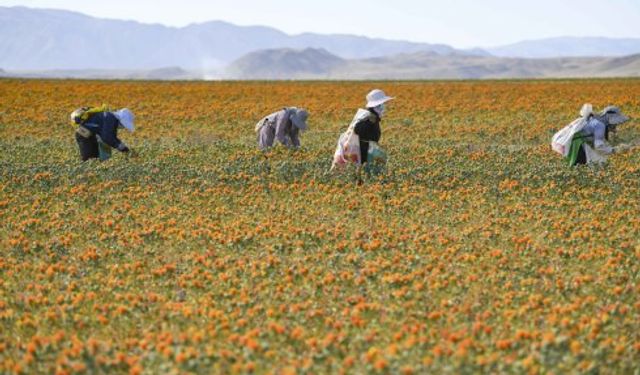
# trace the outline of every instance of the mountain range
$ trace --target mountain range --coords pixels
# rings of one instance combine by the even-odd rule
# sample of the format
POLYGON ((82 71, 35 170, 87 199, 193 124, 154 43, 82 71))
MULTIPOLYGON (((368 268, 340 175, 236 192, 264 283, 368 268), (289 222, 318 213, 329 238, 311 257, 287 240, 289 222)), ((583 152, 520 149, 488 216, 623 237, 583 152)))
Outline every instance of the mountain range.
POLYGON ((127 21, 100 19, 69 11, 12 7, 0 7, 0 68, 7 70, 98 69, 155 69, 170 66, 178 66, 185 69, 217 69, 246 54, 257 50, 276 48, 323 48, 343 58, 361 58, 422 51, 433 51, 441 53, 454 52, 454 48, 446 45, 387 40, 348 35, 324 35, 308 33, 297 35, 289 35, 276 29, 262 26, 238 26, 220 21, 215 21, 178 28, 127 21))
POLYGON ((636 54, 640 53, 640 39, 626 38, 582 37, 558 37, 537 40, 523 41, 517 43, 496 47, 486 49, 491 55, 499 57, 542 58, 567 57, 586 57, 601 56, 616 57, 636 54))
POLYGON ((156 24, 145 24, 132 21, 101 19, 70 11, 16 7, 0 7, 0 76, 72 78, 176 79, 231 78, 284 79, 307 78, 313 79, 432 78, 501 78, 575 76, 638 76, 637 56, 621 57, 640 53, 640 39, 574 38, 568 37, 527 41, 506 46, 460 50, 447 45, 369 38, 364 36, 309 33, 290 35, 273 28, 261 26, 237 26, 223 21, 214 21, 177 28, 156 24))
POLYGON ((228 76, 241 79, 334 79, 347 80, 384 79, 461 79, 528 78, 591 77, 625 77, 640 76, 640 54, 623 57, 575 57, 540 59, 502 58, 490 56, 474 56, 456 53, 444 55, 433 52, 423 52, 364 59, 342 59, 324 50, 310 49, 302 50, 280 49, 253 52, 232 63, 228 69, 228 76))

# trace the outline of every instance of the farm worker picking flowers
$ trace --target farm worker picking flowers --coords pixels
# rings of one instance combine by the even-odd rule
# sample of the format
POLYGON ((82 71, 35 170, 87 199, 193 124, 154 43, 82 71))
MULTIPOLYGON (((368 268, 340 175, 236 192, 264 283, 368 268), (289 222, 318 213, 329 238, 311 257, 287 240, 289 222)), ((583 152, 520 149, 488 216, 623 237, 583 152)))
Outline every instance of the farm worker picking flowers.
POLYGON ((360 166, 364 165, 365 171, 369 173, 376 172, 380 172, 381 168, 386 164, 387 156, 383 149, 378 144, 381 137, 381 130, 380 123, 386 112, 385 103, 395 98, 387 96, 382 90, 376 89, 370 92, 366 97, 366 109, 358 109, 353 119, 346 132, 340 136, 334 156, 332 168, 342 167, 349 163, 352 163, 360 166))
POLYGON ((300 148, 300 133, 305 131, 308 127, 306 123, 309 115, 305 109, 293 107, 286 107, 281 110, 273 113, 265 117, 258 122, 255 127, 255 131, 258 136, 258 145, 261 150, 266 150, 273 147, 276 139, 284 146, 290 148, 300 148))
POLYGON ((581 164, 597 163, 606 161, 608 155, 628 149, 631 145, 623 144, 613 147, 608 143, 611 134, 616 133, 618 125, 622 124, 628 121, 629 117, 625 116, 617 106, 608 106, 598 114, 594 113, 591 104, 584 104, 580 112, 580 117, 564 128, 555 134, 552 140, 552 149, 566 157, 570 166, 581 164))
POLYGON ((119 128, 124 128, 133 133, 135 128, 134 123, 134 115, 130 110, 125 108, 114 112, 109 111, 105 105, 96 108, 86 107, 75 110, 71 115, 71 122, 73 126, 78 126, 75 133, 75 137, 79 148, 81 157, 83 161, 95 158, 98 158, 103 161, 111 158, 111 149, 114 148, 121 152, 135 156, 135 153, 122 141, 118 138, 117 133, 119 128))

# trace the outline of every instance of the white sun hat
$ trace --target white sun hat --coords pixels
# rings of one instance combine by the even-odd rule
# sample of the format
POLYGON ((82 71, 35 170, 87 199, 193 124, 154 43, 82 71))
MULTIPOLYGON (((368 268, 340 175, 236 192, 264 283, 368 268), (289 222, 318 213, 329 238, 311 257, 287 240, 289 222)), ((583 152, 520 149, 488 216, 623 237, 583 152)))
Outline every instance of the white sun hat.
POLYGON ((622 113, 619 107, 610 105, 605 108, 600 114, 601 117, 605 117, 607 121, 610 125, 619 125, 629 120, 630 118, 622 113))
POLYGON ((386 102, 395 98, 391 97, 390 97, 386 95, 383 91, 378 89, 374 89, 366 96, 367 102, 367 108, 373 108, 386 102))
POLYGON ((128 130, 133 133, 135 128, 134 121, 135 117, 133 113, 128 109, 124 108, 114 112, 114 114, 119 121, 122 125, 122 126, 128 130))

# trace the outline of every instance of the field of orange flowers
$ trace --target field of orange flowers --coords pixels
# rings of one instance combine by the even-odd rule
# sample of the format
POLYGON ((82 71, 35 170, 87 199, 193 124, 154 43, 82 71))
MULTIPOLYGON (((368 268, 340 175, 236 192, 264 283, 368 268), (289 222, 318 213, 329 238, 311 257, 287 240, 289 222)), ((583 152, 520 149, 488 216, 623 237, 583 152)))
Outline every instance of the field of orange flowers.
MULTIPOLYGON (((640 373, 640 151, 612 156, 607 166, 570 168, 549 147, 551 134, 575 118, 584 101, 598 108, 615 103, 634 119, 640 117, 640 80, 495 81, 485 82, 114 82, 0 80, 0 373, 127 373, 131 374, 230 373, 314 374, 319 373, 640 373), (389 106, 381 142, 390 155, 388 172, 357 185, 352 176, 327 174, 337 138, 371 89, 378 87, 396 98, 389 106), (115 155, 110 161, 81 163, 67 116, 76 106, 104 104, 131 108, 137 115, 137 133, 120 135, 140 153, 138 159, 115 155), (302 136, 303 148, 295 152, 277 148, 265 156, 255 149, 254 125, 261 116, 290 103, 310 109, 310 130, 302 136)), ((640 137, 635 119, 619 131, 622 142, 640 137)))

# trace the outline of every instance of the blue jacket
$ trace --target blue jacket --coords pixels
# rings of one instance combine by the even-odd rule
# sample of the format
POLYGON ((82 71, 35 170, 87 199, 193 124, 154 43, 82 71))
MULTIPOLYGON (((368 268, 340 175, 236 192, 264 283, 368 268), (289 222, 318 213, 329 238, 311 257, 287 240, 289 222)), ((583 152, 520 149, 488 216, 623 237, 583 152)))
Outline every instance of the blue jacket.
POLYGON ((83 125, 83 126, 91 131, 95 134, 100 137, 101 141, 112 147, 124 152, 128 151, 128 147, 122 141, 118 139, 117 135, 118 127, 121 125, 118 119, 112 112, 102 112, 91 115, 83 125))

